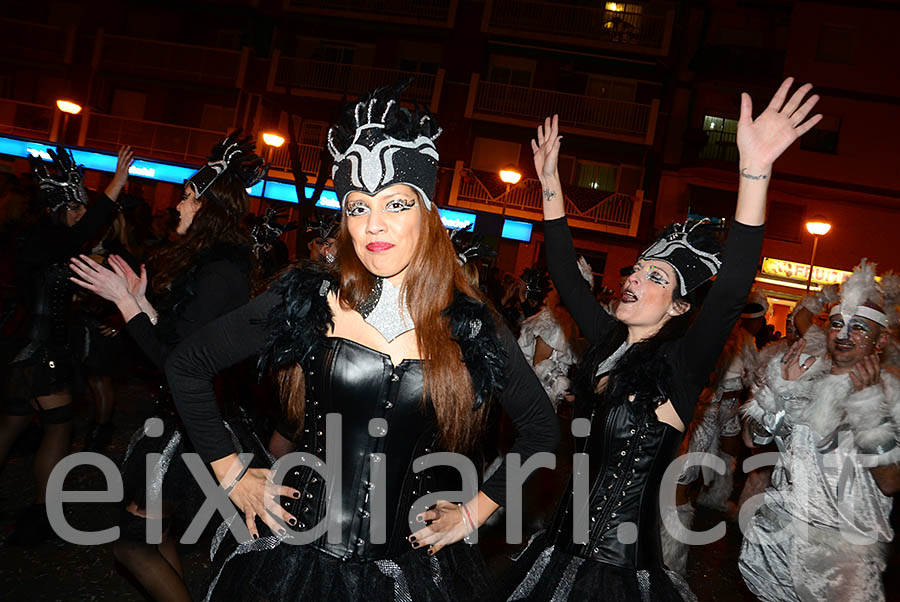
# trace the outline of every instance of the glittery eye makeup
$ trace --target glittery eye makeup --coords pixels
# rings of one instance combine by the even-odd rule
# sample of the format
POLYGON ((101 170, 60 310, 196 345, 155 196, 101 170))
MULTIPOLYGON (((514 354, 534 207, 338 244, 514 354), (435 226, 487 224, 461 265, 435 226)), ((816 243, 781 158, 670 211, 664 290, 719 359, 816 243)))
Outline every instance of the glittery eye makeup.
POLYGON ((399 198, 389 201, 385 206, 384 211, 395 212, 397 213, 409 210, 415 207, 416 203, 416 199, 399 198))
MULTIPOLYGON (((646 270, 645 278, 653 283, 663 287, 669 286, 670 282, 662 271, 657 265, 649 264, 646 270)), ((642 270, 642 265, 636 264, 633 268, 633 274, 642 270)))
POLYGON ((349 216, 359 216, 368 213, 369 209, 368 204, 361 200, 354 200, 350 201, 347 201, 346 208, 346 214, 349 216))

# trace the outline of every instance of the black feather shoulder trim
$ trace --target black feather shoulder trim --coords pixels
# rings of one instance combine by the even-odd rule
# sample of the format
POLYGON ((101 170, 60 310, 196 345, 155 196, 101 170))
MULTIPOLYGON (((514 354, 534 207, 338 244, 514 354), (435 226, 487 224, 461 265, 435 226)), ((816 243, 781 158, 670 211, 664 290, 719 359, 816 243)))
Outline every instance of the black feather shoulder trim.
POLYGON ((503 390, 506 382, 506 352, 500 339, 495 318, 487 305, 459 292, 455 292, 453 303, 444 312, 450 323, 451 337, 460 347, 463 361, 470 374, 474 394, 473 409, 479 409, 487 399, 499 396, 503 390))
POLYGON ((266 327, 269 334, 263 352, 258 359, 258 368, 261 373, 270 368, 277 368, 296 363, 302 364, 311 351, 326 335, 333 322, 333 315, 327 301, 328 292, 337 290, 337 279, 318 264, 311 262, 303 262, 279 278, 269 289, 282 297, 282 302, 273 308, 266 320, 266 327))

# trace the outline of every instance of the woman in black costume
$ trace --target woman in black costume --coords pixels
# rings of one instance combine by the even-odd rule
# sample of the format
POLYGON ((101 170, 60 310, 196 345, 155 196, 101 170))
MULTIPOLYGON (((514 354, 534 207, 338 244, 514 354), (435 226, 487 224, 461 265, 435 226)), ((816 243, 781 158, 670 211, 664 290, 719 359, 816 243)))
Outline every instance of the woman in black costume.
POLYGON ((499 400, 519 429, 513 451, 525 456, 555 449, 559 429, 549 401, 506 328, 464 277, 433 200, 438 158, 433 141, 440 132, 431 116, 401 108, 397 96, 406 85, 374 91, 367 100, 346 107, 341 122, 329 131, 329 148, 335 156, 333 178, 343 211, 334 265, 301 264, 246 306, 208 326, 176 350, 166 369, 178 409, 196 448, 245 517, 236 539, 224 524, 214 542, 211 582, 206 599, 256 601, 440 601, 482 599, 487 582, 478 549, 462 542, 505 500, 506 470, 502 467, 477 490, 474 473, 463 494, 457 470, 447 467, 423 468, 413 460, 439 450, 477 455, 490 405, 499 400), (220 369, 258 353, 266 366, 283 369, 281 381, 286 413, 298 426, 298 448, 314 456, 284 456, 292 464, 282 485, 270 484, 278 470, 248 468, 223 433, 209 380, 220 369), (336 539, 321 537, 306 545, 293 545, 323 519, 336 528, 336 539), (333 483, 312 469, 340 465, 342 480, 333 483), (326 427, 326 415, 341 417, 338 427, 326 427))
POLYGON ((47 481, 53 468, 69 451, 73 416, 71 388, 77 370, 75 348, 71 341, 72 301, 74 289, 69 281, 68 258, 83 250, 86 244, 108 226, 120 208, 119 195, 126 182, 133 155, 128 147, 120 150, 115 175, 105 191, 88 207, 81 166, 76 165, 71 154, 60 146, 56 151, 48 150, 55 168, 49 172, 42 158, 31 157, 32 169, 40 189, 40 203, 46 206, 46 212, 32 230, 26 233, 16 253, 19 278, 30 286, 32 313, 27 345, 19 351, 4 374, 5 400, 0 417, 0 466, 14 442, 37 414, 44 433, 35 458, 34 469, 38 487, 36 501, 17 522, 11 541, 17 543, 34 543, 51 533, 44 503, 47 481))
POLYGON ((773 162, 798 138, 822 118, 805 119, 819 98, 803 99, 812 86, 803 86, 787 99, 792 80, 785 80, 766 110, 754 121, 749 95, 743 94, 737 141, 740 154, 740 182, 736 211, 722 259, 698 229, 675 225, 641 255, 623 288, 622 297, 613 318, 584 287, 566 220, 557 164, 560 142, 557 117, 547 119, 532 143, 536 168, 542 182, 548 266, 556 288, 583 333, 593 346, 581 367, 589 401, 585 404, 590 426, 572 423, 581 451, 588 454, 589 465, 574 473, 572 480, 583 484, 586 494, 573 502, 572 488, 564 495, 551 528, 532 543, 518 562, 505 596, 510 600, 553 602, 570 600, 679 602, 694 599, 686 583, 663 565, 658 524, 660 490, 664 472, 675 455, 698 398, 750 291, 761 248, 768 186, 773 162), (696 288, 719 273, 693 323, 690 316, 697 309, 696 288))
MULTIPOLYGON (((177 208, 179 214, 178 241, 161 248, 149 261, 154 282, 148 295, 147 269, 143 268, 138 276, 120 256, 109 256, 110 270, 82 255, 72 259, 73 282, 117 304, 130 336, 160 371, 174 346, 207 323, 245 303, 250 299, 252 266, 249 231, 240 223, 250 204, 245 190, 261 178, 264 168, 249 139, 239 140, 236 132, 214 147, 209 163, 188 180, 177 208)), ((172 532, 170 519, 188 520, 202 495, 183 463, 170 461, 189 449, 176 420, 166 418, 162 435, 149 438, 141 428, 133 438, 123 463, 126 505, 120 520, 121 536, 112 548, 117 559, 127 567, 154 600, 189 600, 176 547, 177 533, 172 532), (154 488, 155 483, 145 484, 145 457, 150 453, 161 454, 155 478, 161 488, 165 532, 160 544, 147 544, 145 487, 154 488)), ((186 525, 176 524, 175 532, 186 525)))

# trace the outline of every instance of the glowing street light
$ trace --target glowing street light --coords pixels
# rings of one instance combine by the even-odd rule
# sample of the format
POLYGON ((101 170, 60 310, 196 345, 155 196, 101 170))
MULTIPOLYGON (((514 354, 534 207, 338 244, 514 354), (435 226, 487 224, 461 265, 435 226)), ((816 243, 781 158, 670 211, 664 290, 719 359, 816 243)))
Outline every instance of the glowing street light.
POLYGON ((499 172, 500 179, 509 186, 517 184, 520 180, 522 176, 521 172, 516 171, 514 167, 507 167, 499 172))
POLYGON ((818 220, 823 218, 814 218, 815 221, 810 221, 805 224, 808 232, 815 236, 820 236, 825 235, 831 230, 831 224, 827 222, 818 220))
POLYGON ((82 107, 78 104, 67 100, 60 99, 56 101, 58 109, 64 113, 68 114, 77 115, 82 111, 82 107))
POLYGON ((284 144, 285 140, 282 136, 274 133, 263 133, 263 140, 265 144, 271 147, 278 148, 284 144))
POLYGON ((831 224, 822 215, 817 215, 805 224, 807 230, 814 238, 814 242, 810 262, 809 273, 806 286, 807 293, 810 290, 818 241, 820 237, 828 234, 831 228, 831 224))

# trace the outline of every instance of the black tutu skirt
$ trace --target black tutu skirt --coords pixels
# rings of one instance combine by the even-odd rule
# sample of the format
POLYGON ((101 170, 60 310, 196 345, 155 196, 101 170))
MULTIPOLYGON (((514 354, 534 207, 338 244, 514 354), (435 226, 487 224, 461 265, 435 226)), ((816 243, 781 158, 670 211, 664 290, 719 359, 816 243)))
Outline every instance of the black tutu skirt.
POLYGON ((647 570, 629 569, 571 555, 555 548, 545 535, 535 538, 516 560, 515 564, 491 598, 498 600, 533 602, 593 601, 598 602, 696 602, 696 598, 682 577, 662 566, 647 570))
POLYGON ((28 347, 22 350, 14 361, 9 364, 4 372, 5 380, 3 394, 6 400, 7 413, 21 415, 28 414, 33 411, 30 403, 33 398, 46 396, 65 391, 73 386, 76 374, 76 360, 70 348, 66 346, 54 346, 31 343, 28 347))
MULTIPOLYGON (((125 507, 135 502, 139 508, 145 509, 148 490, 159 491, 166 528, 170 525, 182 531, 189 525, 206 498, 202 490, 182 458, 184 453, 195 453, 181 424, 174 415, 164 411, 150 419, 133 434, 121 466, 125 507), (149 478, 146 473, 146 458, 150 453, 158 455, 149 478), (162 434, 158 435, 148 428, 149 420, 162 420, 162 434)), ((224 421, 235 448, 239 453, 254 453, 251 468, 269 468, 273 460, 255 431, 252 423, 241 410, 238 415, 224 421)), ((122 525, 126 532, 141 531, 141 525, 122 525)), ((125 521, 133 522, 130 513, 123 512, 122 516, 125 521)), ((211 478, 215 478, 209 466, 205 464, 211 478)))
POLYGON ((483 559, 477 547, 460 542, 444 548, 432 557, 423 549, 411 550, 395 558, 362 562, 340 560, 309 545, 288 545, 271 534, 240 546, 223 525, 213 540, 213 559, 210 578, 204 600, 222 602, 239 600, 247 602, 480 602, 486 600, 488 587, 483 559))

